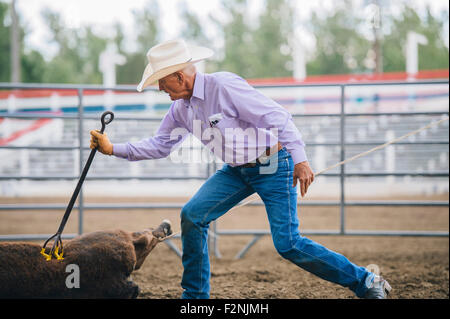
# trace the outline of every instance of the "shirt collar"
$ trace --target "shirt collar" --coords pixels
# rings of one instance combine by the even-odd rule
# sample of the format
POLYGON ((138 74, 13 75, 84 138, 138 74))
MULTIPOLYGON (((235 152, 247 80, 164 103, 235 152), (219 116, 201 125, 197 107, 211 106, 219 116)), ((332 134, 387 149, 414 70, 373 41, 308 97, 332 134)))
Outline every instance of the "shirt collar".
POLYGON ((187 107, 191 104, 192 100, 194 97, 199 99, 204 100, 204 74, 198 71, 196 73, 193 90, 193 94, 189 100, 183 100, 185 106, 187 107))
POLYGON ((198 99, 204 100, 204 74, 200 72, 197 71, 196 74, 193 91, 193 97, 200 98, 198 99))

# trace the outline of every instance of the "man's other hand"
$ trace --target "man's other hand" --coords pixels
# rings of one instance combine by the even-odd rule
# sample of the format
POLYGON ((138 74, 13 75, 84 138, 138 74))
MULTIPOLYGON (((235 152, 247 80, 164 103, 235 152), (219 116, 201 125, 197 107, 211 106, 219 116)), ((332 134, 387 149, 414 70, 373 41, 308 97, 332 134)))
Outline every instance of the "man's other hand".
POLYGON ((296 187, 298 179, 300 182, 300 186, 301 196, 304 197, 304 196, 307 192, 308 188, 310 185, 314 180, 314 174, 309 165, 308 161, 304 161, 304 162, 297 163, 294 168, 293 182, 293 186, 296 187))

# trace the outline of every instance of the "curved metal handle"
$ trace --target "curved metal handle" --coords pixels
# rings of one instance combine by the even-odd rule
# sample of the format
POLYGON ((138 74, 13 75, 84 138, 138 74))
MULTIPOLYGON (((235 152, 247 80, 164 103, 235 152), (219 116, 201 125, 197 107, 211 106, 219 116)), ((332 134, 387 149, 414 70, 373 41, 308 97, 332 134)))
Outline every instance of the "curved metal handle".
POLYGON ((101 127, 100 133, 102 133, 103 135, 106 125, 107 125, 113 121, 114 117, 114 113, 110 111, 107 111, 102 114, 101 119, 102 129, 101 127), (107 120, 106 118, 109 114, 109 118, 107 120))
MULTIPOLYGON (((51 260, 53 254, 58 260, 63 260, 63 246, 61 238, 61 235, 68 219, 77 197, 81 189, 82 184, 86 176, 90 166, 96 153, 97 149, 96 148, 91 150, 91 152, 83 170, 74 192, 70 200, 58 230, 57 233, 52 236, 46 240, 41 250, 41 254, 45 256, 46 260, 51 260), (48 242, 53 239, 55 239, 52 247, 48 255, 46 252, 46 246, 48 242)), ((101 118, 101 122, 102 126, 100 133, 103 134, 106 126, 113 121, 114 117, 114 113, 110 111, 107 111, 102 114, 101 118)))

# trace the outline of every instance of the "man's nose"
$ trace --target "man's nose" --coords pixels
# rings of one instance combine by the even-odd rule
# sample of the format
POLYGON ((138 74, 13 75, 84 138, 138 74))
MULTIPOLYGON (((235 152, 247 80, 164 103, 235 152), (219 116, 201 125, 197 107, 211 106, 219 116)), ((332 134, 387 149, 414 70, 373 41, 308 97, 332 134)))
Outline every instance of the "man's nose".
POLYGON ((159 90, 162 91, 164 88, 160 81, 158 81, 159 90))

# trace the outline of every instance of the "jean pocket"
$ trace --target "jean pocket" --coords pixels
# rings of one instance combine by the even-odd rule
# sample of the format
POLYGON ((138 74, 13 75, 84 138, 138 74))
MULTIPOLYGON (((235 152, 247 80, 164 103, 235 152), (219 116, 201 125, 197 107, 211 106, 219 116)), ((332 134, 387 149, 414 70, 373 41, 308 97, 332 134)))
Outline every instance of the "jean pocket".
POLYGON ((285 159, 290 160, 291 160, 291 156, 289 152, 284 148, 278 152, 278 160, 281 162, 287 160, 285 159))

